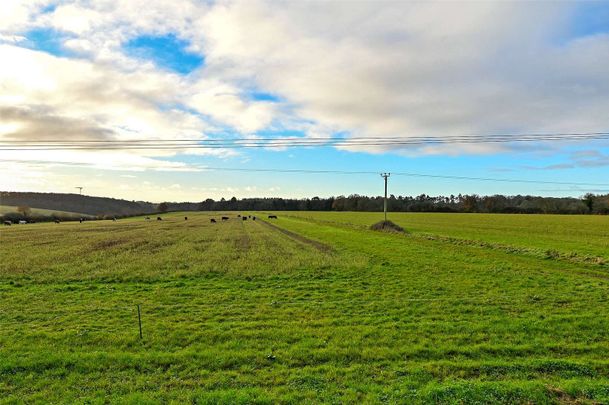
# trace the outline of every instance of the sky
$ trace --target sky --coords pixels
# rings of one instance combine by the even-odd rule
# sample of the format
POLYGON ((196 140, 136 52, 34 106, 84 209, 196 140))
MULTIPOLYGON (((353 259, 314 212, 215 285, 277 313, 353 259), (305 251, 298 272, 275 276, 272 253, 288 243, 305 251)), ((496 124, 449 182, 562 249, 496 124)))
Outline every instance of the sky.
MULTIPOLYGON (((609 132, 609 2, 385 2, 373 1, 299 2, 167 0, 94 1, 4 0, 0 8, 0 142, 94 140, 242 139, 281 138, 433 137, 446 138, 467 135, 609 132)), ((206 149, 136 150, 0 150, 0 191, 77 192, 82 185, 84 194, 148 201, 194 201, 234 197, 320 197, 355 194, 380 195, 384 188, 380 172, 392 172, 388 191, 394 195, 529 194, 552 196, 580 196, 587 192, 609 193, 609 142, 604 140, 395 146, 206 149), (259 169, 366 171, 370 174, 264 172, 259 169), (413 176, 404 173, 523 180, 527 183, 413 176)))

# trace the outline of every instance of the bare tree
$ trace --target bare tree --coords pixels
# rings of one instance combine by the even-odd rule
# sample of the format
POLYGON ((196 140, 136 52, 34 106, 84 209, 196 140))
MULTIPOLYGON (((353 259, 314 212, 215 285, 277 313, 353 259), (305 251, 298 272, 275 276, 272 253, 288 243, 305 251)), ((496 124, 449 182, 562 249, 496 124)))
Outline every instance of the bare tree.
POLYGON ((31 208, 27 206, 22 205, 17 207, 17 212, 21 213, 24 217, 28 217, 31 213, 31 208))

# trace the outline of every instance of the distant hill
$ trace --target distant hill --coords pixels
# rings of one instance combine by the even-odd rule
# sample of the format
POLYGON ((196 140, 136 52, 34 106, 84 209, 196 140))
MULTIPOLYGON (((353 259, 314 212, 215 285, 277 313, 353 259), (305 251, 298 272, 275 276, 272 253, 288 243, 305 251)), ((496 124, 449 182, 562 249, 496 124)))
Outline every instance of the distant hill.
MULTIPOLYGON (((78 218, 90 218, 94 216, 88 214, 45 209, 35 208, 31 208, 30 216, 35 217, 53 217, 78 218)), ((0 205, 0 216, 4 216, 8 214, 19 214, 18 210, 18 206, 14 206, 0 205)))
POLYGON ((156 212, 157 205, 149 202, 131 201, 119 199, 100 197, 94 197, 77 194, 43 193, 27 192, 6 192, 2 191, 0 194, 0 205, 9 206, 27 206, 33 209, 39 209, 77 213, 81 213, 96 216, 112 215, 115 216, 124 216, 144 214, 156 212))

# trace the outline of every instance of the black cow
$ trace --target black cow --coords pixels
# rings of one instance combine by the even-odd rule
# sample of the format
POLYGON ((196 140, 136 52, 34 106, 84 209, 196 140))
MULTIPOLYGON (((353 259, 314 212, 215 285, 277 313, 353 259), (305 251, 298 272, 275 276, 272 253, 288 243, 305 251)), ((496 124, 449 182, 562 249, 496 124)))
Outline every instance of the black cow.
POLYGON ((213 218, 211 218, 210 221, 212 223, 216 223, 216 220, 213 218))
POLYGON ((248 214, 248 218, 251 218, 253 216, 249 215, 248 214))
POLYGON ((12 224, 13 223, 9 220, 5 221, 2 223, 6 226, 11 226, 12 224))
POLYGON ((56 219, 53 221, 57 224, 61 223, 60 222, 60 220, 56 219))
POLYGON ((239 213, 237 216, 238 218, 242 216, 240 215, 239 213))
POLYGON ((157 221, 162 221, 162 218, 161 217, 157 217, 157 221))
POLYGON ((268 218, 271 219, 277 219, 277 216, 275 215, 268 215, 268 218))
POLYGON ((255 215, 254 217, 253 215, 252 220, 254 220, 255 222, 256 218, 255 215))
POLYGON ((150 217, 147 217, 144 219, 149 220, 150 220, 150 217))
POLYGON ((187 220, 188 220, 188 217, 185 216, 184 219, 187 220))
POLYGON ((85 220, 82 218, 80 218, 79 221, 81 223, 85 220))
POLYGON ((229 217, 223 216, 221 217, 222 221, 230 220, 229 219, 229 217))
POLYGON ((244 221, 248 220, 247 219, 247 217, 243 216, 242 219, 244 221))

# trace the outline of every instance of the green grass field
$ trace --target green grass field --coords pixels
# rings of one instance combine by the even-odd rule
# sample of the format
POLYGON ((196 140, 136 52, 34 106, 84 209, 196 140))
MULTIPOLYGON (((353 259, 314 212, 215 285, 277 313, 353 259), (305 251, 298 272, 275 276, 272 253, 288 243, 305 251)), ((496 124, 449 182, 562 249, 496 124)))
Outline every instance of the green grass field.
MULTIPOLYGON (((78 218, 83 217, 88 218, 92 215, 85 214, 62 211, 42 209, 38 208, 31 208, 31 216, 54 216, 78 218)), ((17 206, 0 205, 0 215, 3 215, 11 213, 17 213, 17 206)))
MULTIPOLYGON (((440 238, 455 243, 467 241, 477 241, 486 243, 491 247, 500 247, 520 248, 539 253, 557 252, 566 257, 586 259, 601 258, 609 261, 609 216, 577 215, 525 215, 503 214, 426 213, 390 213, 388 219, 403 227, 415 236, 440 238)), ((288 212, 287 216, 306 219, 322 223, 347 226, 365 229, 371 224, 383 219, 382 213, 327 212, 288 212)))
POLYGON ((608 217, 453 214, 391 214, 390 218, 411 232, 407 235, 370 231, 366 227, 382 218, 382 214, 356 213, 278 213, 279 220, 240 221, 233 212, 229 221, 210 224, 211 213, 167 214, 163 221, 127 220, 0 227, 0 402, 104 403, 108 402, 243 403, 605 403, 609 402, 609 278, 608 217), (136 304, 142 308, 143 340, 139 336, 136 304))

